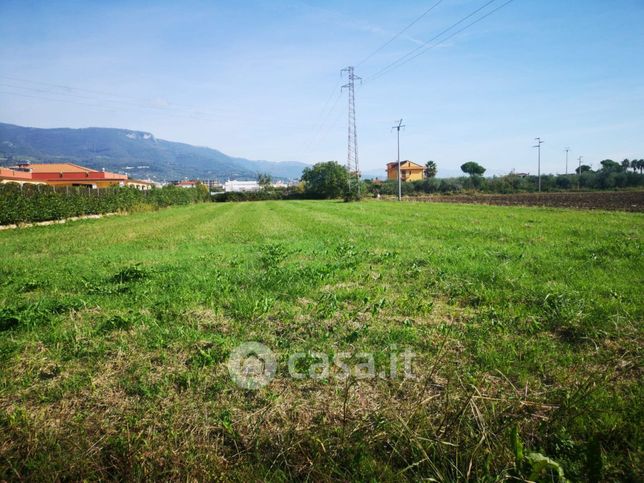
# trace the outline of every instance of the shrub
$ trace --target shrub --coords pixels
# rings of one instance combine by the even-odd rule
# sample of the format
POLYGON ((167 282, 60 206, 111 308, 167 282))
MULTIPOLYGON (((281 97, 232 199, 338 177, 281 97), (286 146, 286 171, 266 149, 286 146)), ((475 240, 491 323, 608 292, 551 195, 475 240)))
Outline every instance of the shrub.
POLYGON ((214 194, 212 198, 214 202, 231 202, 252 201, 275 200, 297 197, 298 196, 285 189, 275 189, 273 190, 263 190, 247 192, 227 192, 214 194))
POLYGON ((208 193, 206 188, 185 189, 172 186, 146 191, 140 191, 133 188, 115 188, 93 189, 82 187, 55 187, 40 185, 19 185, 14 183, 0 184, 0 225, 9 224, 55 220, 92 214, 102 214, 123 211, 146 211, 172 205, 194 203, 208 200, 208 193))
POLYGON ((345 167, 333 161, 318 163, 313 166, 304 169, 301 179, 305 185, 305 191, 309 197, 325 199, 338 198, 345 195, 349 188, 349 182, 350 174, 345 167))

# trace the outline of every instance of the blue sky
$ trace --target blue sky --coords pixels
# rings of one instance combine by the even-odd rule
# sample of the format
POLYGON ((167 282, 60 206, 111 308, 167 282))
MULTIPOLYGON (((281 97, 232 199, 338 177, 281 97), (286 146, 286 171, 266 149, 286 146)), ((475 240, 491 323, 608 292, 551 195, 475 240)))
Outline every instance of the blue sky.
MULTIPOLYGON (((360 161, 363 171, 381 170, 397 153, 392 123, 402 116, 407 127, 401 135, 401 157, 423 163, 435 159, 442 175, 455 174, 461 164, 472 159, 487 167, 489 173, 536 172, 536 151, 531 147, 535 136, 543 137, 542 158, 543 172, 564 172, 564 147, 570 146, 570 165, 580 155, 596 166, 604 158, 644 158, 644 1, 640 0, 516 0, 458 35, 373 81, 370 76, 490 0, 445 0, 393 42, 363 63, 359 63, 437 1, 274 1, 218 2, 0 0, 0 121, 36 127, 118 127, 148 131, 161 138, 217 148, 231 155, 255 159, 316 161, 346 159, 346 95, 339 92, 341 67, 358 64, 356 72, 366 80, 356 93, 360 161)), ((506 0, 497 0, 480 14, 502 4, 506 0)))

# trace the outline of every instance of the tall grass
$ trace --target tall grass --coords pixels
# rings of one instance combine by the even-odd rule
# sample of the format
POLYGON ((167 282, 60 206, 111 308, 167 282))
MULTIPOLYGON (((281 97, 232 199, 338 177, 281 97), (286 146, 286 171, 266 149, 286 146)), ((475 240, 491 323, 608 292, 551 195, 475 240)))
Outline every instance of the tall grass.
POLYGON ((272 201, 242 204, 203 204, 113 218, 0 233, 0 479, 87 479, 380 480, 495 481, 499 479, 641 481, 641 461, 642 233, 642 214, 411 203, 272 201), (371 353, 380 367, 394 350, 414 350, 416 379, 295 380, 288 376, 287 361, 297 351, 371 353), (276 351, 279 365, 276 380, 258 392, 239 389, 231 380, 224 364, 231 350, 244 341, 260 341, 276 351))

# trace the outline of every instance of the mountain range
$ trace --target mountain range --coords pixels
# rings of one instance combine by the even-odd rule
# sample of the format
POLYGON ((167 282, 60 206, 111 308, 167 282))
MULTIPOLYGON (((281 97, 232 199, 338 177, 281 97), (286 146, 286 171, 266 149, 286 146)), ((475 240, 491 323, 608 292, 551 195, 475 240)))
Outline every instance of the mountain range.
POLYGON ((21 160, 36 162, 70 162, 97 169, 126 173, 133 178, 160 180, 198 179, 245 179, 249 180, 256 179, 259 173, 266 173, 277 179, 298 179, 307 164, 295 161, 277 162, 251 160, 227 155, 215 149, 162 140, 147 132, 110 128, 85 128, 77 129, 63 128, 41 129, 0 123, 0 165, 11 165, 21 160))

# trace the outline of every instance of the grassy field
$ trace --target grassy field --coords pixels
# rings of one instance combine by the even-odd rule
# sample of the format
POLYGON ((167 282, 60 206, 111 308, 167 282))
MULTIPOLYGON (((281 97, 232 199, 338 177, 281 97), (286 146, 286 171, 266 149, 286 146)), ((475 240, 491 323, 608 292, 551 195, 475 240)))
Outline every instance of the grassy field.
MULTIPOLYGON (((123 479, 348 480, 496 480, 508 478, 554 480, 560 469, 572 480, 642 481, 642 355, 644 215, 516 207, 380 202, 351 203, 303 201, 275 202, 208 204, 0 233, 0 480, 123 479), (325 380, 290 378, 286 361, 296 352, 352 353, 351 363, 365 361, 360 352, 372 352, 377 368, 388 367, 392 352, 414 351, 414 379, 335 377, 335 367, 325 380), (268 386, 255 391, 238 388, 229 375, 225 360, 236 345, 255 340, 271 348, 278 358, 277 376, 268 386)), ((298 360, 301 372, 315 365, 315 356, 298 360)))

